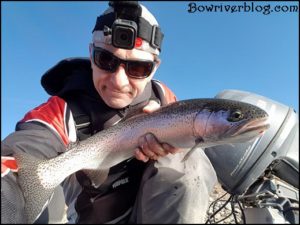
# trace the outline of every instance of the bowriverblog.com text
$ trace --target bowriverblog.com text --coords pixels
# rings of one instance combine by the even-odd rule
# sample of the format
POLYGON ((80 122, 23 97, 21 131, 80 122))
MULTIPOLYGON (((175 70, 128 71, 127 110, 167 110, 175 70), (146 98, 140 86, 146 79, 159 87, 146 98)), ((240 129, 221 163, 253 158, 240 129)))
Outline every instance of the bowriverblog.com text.
POLYGON ((188 5, 188 9, 186 10, 190 13, 216 13, 220 12, 229 13, 261 13, 265 15, 268 15, 275 12, 276 13, 282 12, 283 13, 294 13, 299 11, 299 6, 297 5, 289 4, 263 4, 263 2, 244 2, 240 4, 232 4, 218 3, 208 4, 191 2, 188 5))

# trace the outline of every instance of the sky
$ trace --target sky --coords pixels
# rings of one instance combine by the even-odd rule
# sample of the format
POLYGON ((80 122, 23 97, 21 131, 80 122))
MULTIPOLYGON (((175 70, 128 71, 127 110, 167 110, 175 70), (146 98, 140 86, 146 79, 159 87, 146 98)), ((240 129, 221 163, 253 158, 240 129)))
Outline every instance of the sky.
MULTIPOLYGON (((271 99, 293 108, 299 112, 299 3, 282 1, 272 2, 264 1, 260 2, 240 1, 236 2, 222 1, 195 1, 169 2, 139 1, 149 9, 158 21, 164 36, 160 58, 162 62, 154 77, 170 87, 180 100, 194 98, 210 98, 227 89, 234 89, 251 92, 271 99), (298 11, 292 12, 297 5, 298 11)), ((88 57, 89 53, 88 48, 96 19, 108 6, 108 2, 96 1, 67 1, 23 2, 17 1, 13 2, 1 1, 1 140, 14 131, 15 125, 30 110, 46 101, 50 96, 45 92, 40 83, 41 77, 45 72, 61 60, 70 57, 88 57)))

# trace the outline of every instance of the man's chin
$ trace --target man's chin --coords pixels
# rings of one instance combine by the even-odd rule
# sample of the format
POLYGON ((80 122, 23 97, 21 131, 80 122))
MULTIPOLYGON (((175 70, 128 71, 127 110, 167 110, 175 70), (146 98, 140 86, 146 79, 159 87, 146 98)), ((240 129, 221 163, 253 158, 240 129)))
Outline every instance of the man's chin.
POLYGON ((105 102, 108 106, 112 108, 119 109, 123 108, 129 105, 132 101, 128 100, 120 99, 110 99, 106 101, 105 102))

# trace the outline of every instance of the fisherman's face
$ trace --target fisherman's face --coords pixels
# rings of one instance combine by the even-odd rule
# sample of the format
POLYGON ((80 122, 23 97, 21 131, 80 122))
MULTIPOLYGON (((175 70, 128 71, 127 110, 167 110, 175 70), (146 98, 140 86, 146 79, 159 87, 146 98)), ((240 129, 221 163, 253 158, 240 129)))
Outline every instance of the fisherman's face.
MULTIPOLYGON (((147 84, 151 80, 155 73, 155 72, 159 65, 159 62, 155 63, 155 66, 152 72, 148 77, 140 79, 133 78, 127 75, 125 69, 125 65, 121 63, 118 67, 115 72, 109 72, 99 68, 97 65, 95 65, 92 59, 92 52, 93 46, 91 43, 90 48, 90 56, 92 64, 93 80, 95 88, 104 101, 107 105, 113 108, 122 108, 127 106, 138 96, 142 94, 147 84)), ((100 47, 112 53, 116 56, 121 59, 128 60, 149 60, 154 61, 154 55, 148 52, 136 49, 129 50, 117 48, 103 43, 97 43, 96 47, 100 47)))

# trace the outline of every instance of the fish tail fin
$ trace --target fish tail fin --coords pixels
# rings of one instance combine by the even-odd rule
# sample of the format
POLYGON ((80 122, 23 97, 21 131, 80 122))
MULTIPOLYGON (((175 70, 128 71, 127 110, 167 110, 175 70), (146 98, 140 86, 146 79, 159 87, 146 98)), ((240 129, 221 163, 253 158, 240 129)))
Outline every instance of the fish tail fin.
POLYGON ((18 152, 15 156, 19 167, 18 172, 18 182, 20 186, 24 196, 25 202, 25 213, 27 217, 27 222, 32 223, 38 218, 48 204, 48 203, 52 196, 55 188, 45 188, 42 184, 38 174, 38 166, 46 160, 39 159, 23 152, 21 153, 18 152))

